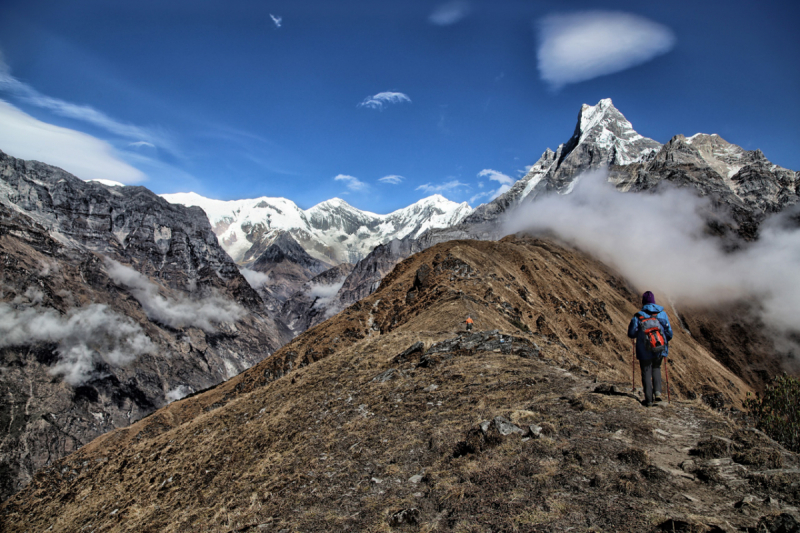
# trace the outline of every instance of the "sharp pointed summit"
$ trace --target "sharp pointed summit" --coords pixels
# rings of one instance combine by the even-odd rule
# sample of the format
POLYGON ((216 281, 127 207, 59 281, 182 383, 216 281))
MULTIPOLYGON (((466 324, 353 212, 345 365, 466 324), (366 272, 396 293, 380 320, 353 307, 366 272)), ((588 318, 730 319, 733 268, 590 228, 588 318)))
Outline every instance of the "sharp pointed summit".
POLYGON ((563 193, 570 192, 576 177, 584 171, 613 166, 628 165, 653 159, 662 146, 659 142, 641 135, 633 129, 632 125, 613 104, 610 98, 600 100, 595 106, 583 104, 579 112, 574 132, 568 141, 558 146, 555 152, 548 148, 534 165, 530 167, 526 175, 514 184, 510 190, 490 203, 479 207, 467 218, 466 222, 478 222, 492 220, 511 207, 523 201, 531 201, 544 192, 552 191, 563 193))

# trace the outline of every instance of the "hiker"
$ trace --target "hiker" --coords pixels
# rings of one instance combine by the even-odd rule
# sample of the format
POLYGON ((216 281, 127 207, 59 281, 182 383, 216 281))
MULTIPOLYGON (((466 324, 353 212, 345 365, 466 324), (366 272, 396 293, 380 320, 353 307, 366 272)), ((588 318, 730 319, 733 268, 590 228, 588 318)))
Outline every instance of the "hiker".
POLYGON ((466 329, 467 331, 471 331, 473 326, 473 321, 469 315, 466 320, 466 329))
POLYGON ((636 357, 639 361, 645 397, 643 405, 647 407, 652 406, 654 401, 661 401, 662 386, 661 371, 662 361, 668 357, 668 342, 673 338, 673 332, 667 315, 663 307, 655 303, 655 298, 652 292, 646 291, 642 297, 642 309, 633 316, 628 329, 628 337, 636 340, 635 347, 636 357))

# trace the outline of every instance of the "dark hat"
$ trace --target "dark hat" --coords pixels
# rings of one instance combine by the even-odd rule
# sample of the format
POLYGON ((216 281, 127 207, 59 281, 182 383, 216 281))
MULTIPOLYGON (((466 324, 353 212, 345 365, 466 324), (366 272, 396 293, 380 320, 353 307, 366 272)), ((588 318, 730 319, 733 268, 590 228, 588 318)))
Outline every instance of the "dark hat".
POLYGON ((647 291, 643 293, 642 298, 642 305, 653 304, 655 304, 655 299, 654 295, 651 291, 647 291))

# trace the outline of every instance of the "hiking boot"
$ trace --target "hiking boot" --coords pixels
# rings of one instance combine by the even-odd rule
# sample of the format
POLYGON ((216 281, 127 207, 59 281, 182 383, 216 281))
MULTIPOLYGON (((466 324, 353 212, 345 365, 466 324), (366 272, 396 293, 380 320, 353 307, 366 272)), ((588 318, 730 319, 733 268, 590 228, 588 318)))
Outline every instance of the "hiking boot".
POLYGON ((662 401, 662 397, 660 393, 656 393, 654 397, 654 401, 656 402, 660 402, 662 401))
POLYGON ((649 402, 646 400, 642 400, 641 403, 644 407, 651 407, 653 406, 653 402, 649 402))

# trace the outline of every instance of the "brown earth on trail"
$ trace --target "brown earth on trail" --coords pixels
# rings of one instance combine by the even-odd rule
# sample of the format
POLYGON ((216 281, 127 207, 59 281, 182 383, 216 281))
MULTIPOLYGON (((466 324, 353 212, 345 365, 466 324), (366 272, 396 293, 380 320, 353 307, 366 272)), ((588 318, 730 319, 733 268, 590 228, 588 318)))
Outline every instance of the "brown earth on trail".
POLYGON ((672 402, 645 409, 631 390, 631 345, 625 330, 639 300, 617 273, 582 254, 545 240, 509 237, 500 242, 454 241, 437 245, 400 263, 374 294, 305 333, 256 366, 216 388, 173 403, 131 426, 105 435, 36 475, 35 481, 0 507, 0 517, 9 531, 379 531, 693 531, 740 531, 776 520, 794 521, 800 504, 800 473, 797 457, 755 430, 743 430, 730 416, 710 408, 702 399, 718 405, 739 406, 749 387, 716 360, 672 319, 676 335, 670 347, 672 402), (467 313, 475 320, 475 332, 463 332, 467 313))

